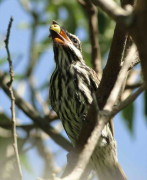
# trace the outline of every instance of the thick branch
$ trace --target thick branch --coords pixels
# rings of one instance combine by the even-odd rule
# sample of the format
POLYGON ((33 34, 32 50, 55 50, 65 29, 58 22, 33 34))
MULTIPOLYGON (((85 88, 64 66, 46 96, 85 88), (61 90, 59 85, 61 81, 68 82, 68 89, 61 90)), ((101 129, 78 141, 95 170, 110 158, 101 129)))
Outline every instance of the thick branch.
POLYGON ((122 24, 126 26, 129 26, 132 22, 132 17, 130 16, 131 12, 131 10, 126 10, 122 8, 118 5, 112 0, 90 0, 97 6, 98 6, 105 12, 110 16, 117 22, 122 24))
POLYGON ((115 82, 116 82, 117 77, 121 67, 121 61, 123 57, 123 55, 125 48, 127 38, 127 34, 121 29, 120 28, 118 24, 117 24, 115 28, 115 29, 111 46, 109 55, 108 60, 103 73, 103 76, 98 89, 97 94, 98 101, 100 109, 102 109, 103 108, 110 93, 113 87, 115 82), (118 45, 119 43, 119 47, 118 45), (106 87, 108 88, 105 88, 106 87))
POLYGON ((73 170, 70 174, 71 175, 67 176, 61 180, 78 180, 79 180, 83 172, 83 171, 86 167, 92 154, 99 139, 101 135, 101 133, 106 123, 108 123, 109 119, 109 113, 101 111, 97 116, 97 121, 95 126, 83 149, 80 153, 79 156, 77 155, 79 154, 75 154, 75 158, 77 159, 76 155, 77 157, 78 156, 78 161, 77 161, 76 165, 73 170))
POLYGON ((147 34, 146 36, 147 28, 147 1, 145 0, 138 0, 136 6, 135 11, 136 19, 135 24, 131 30, 130 31, 130 32, 132 36, 133 37, 138 49, 141 62, 142 71, 146 87, 147 85, 147 34))

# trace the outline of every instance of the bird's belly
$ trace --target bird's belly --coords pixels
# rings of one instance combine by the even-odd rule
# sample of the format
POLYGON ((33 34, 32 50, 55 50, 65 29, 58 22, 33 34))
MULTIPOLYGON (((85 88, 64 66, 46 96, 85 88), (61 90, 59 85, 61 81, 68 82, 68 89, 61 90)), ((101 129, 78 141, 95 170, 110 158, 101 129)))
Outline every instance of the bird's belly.
MULTIPOLYGON (((79 92, 74 81, 74 79, 70 81, 67 83, 65 80, 65 79, 60 78, 60 85, 62 85, 62 88, 55 88, 54 91, 51 91, 52 104, 51 104, 53 108, 56 112, 62 121, 62 123, 68 136, 72 142, 74 144, 78 137, 83 124, 85 120, 85 117, 87 113, 89 104, 86 104, 85 99, 84 101, 84 96, 80 93, 79 92)), ((59 78, 58 80, 58 86, 59 84, 59 78)))
MULTIPOLYGON (((87 107, 86 107, 84 102, 80 102, 77 96, 77 92, 75 91, 73 91, 69 94, 63 94, 59 101, 56 101, 56 105, 55 109, 56 109, 59 116, 62 121, 62 123, 66 132, 68 136, 74 145, 78 138, 83 124, 85 120, 85 117, 87 113, 87 107)), ((64 89, 64 93, 67 93, 67 89, 64 89)))

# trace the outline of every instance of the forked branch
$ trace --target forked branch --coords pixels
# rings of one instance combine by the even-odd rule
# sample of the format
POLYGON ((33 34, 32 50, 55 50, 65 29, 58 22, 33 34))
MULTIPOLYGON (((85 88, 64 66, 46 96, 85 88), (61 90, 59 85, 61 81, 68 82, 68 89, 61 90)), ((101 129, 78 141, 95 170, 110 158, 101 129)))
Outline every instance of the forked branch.
POLYGON ((118 5, 117 4, 115 1, 111 0, 90 0, 97 6, 98 6, 105 12, 110 16, 118 23, 122 24, 128 27, 132 22, 132 9, 130 5, 129 8, 126 10, 122 8, 118 5))

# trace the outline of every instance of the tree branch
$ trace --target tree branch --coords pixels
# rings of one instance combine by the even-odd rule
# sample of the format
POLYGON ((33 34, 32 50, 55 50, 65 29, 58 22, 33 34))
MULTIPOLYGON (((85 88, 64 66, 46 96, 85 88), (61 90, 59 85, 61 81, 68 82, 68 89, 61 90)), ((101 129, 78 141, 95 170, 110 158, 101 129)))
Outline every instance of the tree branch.
POLYGON ((141 63, 143 74, 144 79, 147 85, 147 75, 146 71, 147 63, 146 58, 147 60, 147 54, 145 46, 146 48, 147 46, 147 39, 146 35, 147 27, 147 5, 146 1, 142 0, 138 0, 135 7, 135 13, 132 13, 132 9, 131 8, 127 8, 127 10, 125 10, 119 7, 114 1, 110 0, 92 0, 93 3, 101 8, 117 22, 120 24, 123 24, 123 27, 127 28, 128 27, 131 25, 132 25, 133 21, 134 21, 134 23, 133 26, 128 29, 134 40, 137 46, 139 51, 139 55, 141 60, 141 63), (135 16, 135 22, 134 19, 134 18, 135 16), (144 31, 141 30, 144 29, 144 31))
POLYGON ((108 99, 106 104, 104 108, 104 110, 106 110, 110 111, 113 107, 114 106, 117 99, 119 95, 119 93, 123 84, 124 80, 125 80, 126 76, 127 73, 131 63, 132 57, 135 54, 136 50, 136 46, 133 44, 126 58, 125 59, 124 63, 119 73, 115 84, 108 99))
MULTIPOLYGON (((100 111, 99 111, 97 107, 97 101, 95 100, 90 107, 87 118, 86 122, 88 122, 87 124, 83 126, 79 139, 76 145, 75 150, 73 154, 73 160, 76 161, 71 164, 70 162, 72 173, 71 171, 70 175, 65 177, 64 180, 71 179, 80 179, 81 176, 88 163, 90 158, 101 135, 101 133, 106 123, 107 123, 111 120, 110 112, 106 111, 107 105, 104 110, 100 111), (86 132, 85 129, 89 129, 86 132)), ((117 35, 114 40, 113 43, 113 52, 109 51, 112 53, 112 57, 110 58, 109 65, 111 64, 111 68, 108 70, 110 74, 105 79, 112 77, 111 72, 113 74, 112 66, 111 61, 115 65, 116 69, 114 67, 114 71, 116 76, 112 76, 116 78, 114 79, 111 88, 110 87, 109 92, 110 93, 116 81, 119 72, 121 68, 121 62, 125 48, 126 37, 126 33, 122 30, 121 31, 118 24, 117 26, 117 35), (118 56, 116 56, 116 46, 118 49, 118 45, 119 44, 120 50, 119 48, 118 56), (121 43, 118 43, 119 39, 121 43)), ((129 67, 130 67, 130 62, 129 64, 130 59, 126 59, 125 62, 127 61, 127 63, 123 65, 123 67, 120 73, 120 77, 124 72, 127 72, 129 67)), ((106 101, 107 99, 102 93, 101 97, 97 99, 99 104, 99 102, 100 98, 104 97, 106 101)), ((104 87, 108 87, 108 83, 103 83, 105 84, 102 89, 108 89, 104 87)), ((110 104, 108 106, 110 111, 113 107, 113 102, 112 104, 111 102, 111 107, 110 104)), ((102 109, 105 103, 104 102, 103 106, 101 105, 100 109, 102 109)), ((122 78, 121 84, 123 83, 123 79, 122 78)), ((107 82, 111 83, 111 80, 107 82)), ((112 94, 109 98, 111 99, 112 94)), ((108 95, 107 97, 109 97, 109 94, 108 95)), ((100 92, 99 95, 101 94, 100 92)))
POLYGON ((141 87, 137 89, 135 93, 132 94, 118 105, 114 107, 113 111, 111 112, 111 116, 113 116, 120 112, 122 110, 128 105, 134 101, 145 89, 145 85, 142 85, 141 87))
POLYGON ((143 0, 137 0, 137 2, 135 8, 135 21, 134 26, 130 29, 130 33, 132 36, 137 46, 139 53, 139 58, 140 56, 142 70, 143 76, 145 83, 147 89, 147 75, 146 71, 147 67, 147 35, 146 36, 147 28, 147 1, 143 0))
MULTIPOLYGON (((126 47, 128 50, 128 44, 130 44, 129 39, 128 33, 123 29, 121 28, 119 23, 117 23, 115 28, 112 42, 109 55, 108 58, 108 60, 103 72, 103 76, 97 91, 97 95, 99 107, 101 109, 103 108, 106 102, 107 98, 108 98, 113 87, 115 83, 119 72, 121 68, 121 63, 122 61, 125 57, 126 47), (119 43, 119 47, 118 45, 119 43), (117 52, 116 50, 117 48, 117 52)), ((122 6, 124 6, 129 3, 132 5, 134 4, 134 0, 122 0, 121 3, 122 6)), ((134 66, 134 59, 132 59, 132 65, 130 65, 130 69, 134 66)), ((106 4, 110 1, 103 0, 105 1, 99 1, 102 3, 106 4)), ((135 57, 137 56, 134 57, 138 60, 139 59, 135 57)), ((139 63, 137 62, 139 61, 135 62, 135 63, 139 63)), ((114 3, 113 1, 112 5, 114 3)))
POLYGON ((109 55, 108 60, 103 72, 103 76, 97 91, 97 95, 99 107, 101 109, 103 108, 106 102, 107 98, 108 98, 113 87, 116 81, 116 79, 121 68, 121 61, 123 58, 125 49, 128 36, 126 32, 123 31, 125 30, 120 29, 120 27, 118 23, 115 28, 115 29, 111 46, 109 55), (119 43, 119 47, 118 45, 119 43), (117 48, 117 52, 116 50, 117 48), (105 88, 106 87, 108 88, 105 88))
POLYGON ((132 9, 129 5, 129 8, 126 10, 122 8, 118 5, 112 0, 91 0, 93 4, 96 4, 94 5, 98 6, 105 12, 115 20, 115 21, 128 27, 129 26, 132 24, 132 20, 133 20, 131 13, 132 13, 132 9))
MULTIPOLYGON (((26 131, 27 132, 31 131, 33 129, 38 127, 34 124, 16 124, 16 128, 20 128, 26 131)), ((4 128, 5 129, 12 129, 12 126, 14 126, 10 123, 0 123, 0 127, 4 128)))
POLYGON ((102 67, 100 47, 99 43, 99 39, 98 22, 98 11, 96 7, 92 4, 90 0, 83 1, 79 0, 77 1, 82 5, 83 9, 86 13, 89 23, 89 30, 91 45, 91 53, 93 68, 96 72, 98 75, 99 79, 101 79, 102 73, 102 67))
POLYGON ((110 120, 109 115, 109 113, 104 111, 99 111, 99 112, 96 118, 97 118, 97 121, 95 126, 90 136, 87 141, 87 142, 82 150, 78 155, 77 151, 73 158, 77 159, 76 164, 73 169, 71 173, 69 175, 62 179, 63 180, 79 180, 82 175, 83 172, 86 167, 93 152, 101 135, 101 133, 106 123, 110 120))
POLYGON ((30 6, 29 2, 25 1, 19 1, 20 5, 23 9, 26 12, 30 15, 33 21, 32 20, 31 33, 30 38, 29 49, 29 53, 28 64, 26 69, 25 76, 30 77, 35 66, 37 61, 37 55, 35 51, 35 41, 37 30, 37 26, 39 19, 39 15, 38 17, 37 11, 30 6))
POLYGON ((12 88, 12 84, 14 79, 14 74, 12 62, 10 53, 9 48, 9 40, 11 27, 12 25, 13 19, 11 16, 10 21, 8 25, 7 33, 5 41, 5 45, 7 53, 7 58, 9 65, 10 81, 7 83, 9 92, 10 93, 11 105, 12 124, 13 126, 12 125, 13 139, 13 145, 15 154, 16 162, 18 170, 19 179, 22 179, 22 173, 20 161, 19 156, 18 150, 17 137, 16 127, 15 110, 15 98, 14 93, 12 88))
POLYGON ((44 162, 43 174, 43 178, 52 180, 54 179, 54 173, 57 173, 57 169, 60 169, 55 166, 55 162, 53 158, 53 154, 49 151, 48 147, 46 147, 43 141, 43 139, 38 133, 38 137, 36 137, 36 147, 38 151, 44 162))
MULTIPOLYGON (((65 149, 65 150, 70 151, 72 146, 71 145, 68 140, 67 140, 61 135, 50 125, 46 119, 46 116, 45 118, 41 117, 37 111, 30 105, 32 104, 30 104, 24 100, 17 94, 15 90, 13 90, 15 96, 15 100, 16 104, 31 120, 40 128, 45 132, 59 145, 65 149)), ((10 94, 7 86, 6 85, 6 79, 5 75, 1 72, 0 73, 0 84, 5 93, 10 97, 10 94)))
POLYGON ((125 88, 126 89, 134 89, 139 87, 143 84, 140 82, 136 82, 138 83, 131 84, 127 84, 125 88))
MULTIPOLYGON (((130 60, 136 49, 133 44, 128 55, 126 58, 122 68, 118 76, 117 80, 108 100, 104 108, 104 110, 98 112, 96 108, 95 111, 97 114, 93 116, 90 117, 92 118, 96 118, 94 128, 91 133, 86 144, 84 140, 84 143, 83 142, 82 145, 78 141, 73 154, 73 158, 75 161, 75 163, 71 166, 73 167, 72 171, 69 175, 62 179, 63 180, 69 180, 67 179, 74 180, 79 180, 82 175, 83 172, 87 165, 92 154, 99 139, 101 135, 101 133, 105 125, 109 122, 112 117, 114 112, 116 113, 116 109, 114 110, 113 110, 115 102, 120 90, 124 80, 126 72, 127 72, 130 65, 130 60), (114 98, 114 94, 115 92, 115 96, 114 98), (84 149, 83 147, 83 143, 84 145, 84 149)), ((144 89, 144 86, 141 88, 122 104, 119 107, 120 109, 136 98, 144 89)), ((95 102, 94 106, 95 107, 96 106, 96 102, 95 102)), ((91 131, 91 128, 87 129, 89 130, 90 129, 91 131)), ((90 122, 92 122, 91 119, 90 122)))
MULTIPOLYGON (((94 108, 93 112, 91 113, 90 111, 90 116, 88 112, 88 120, 93 123, 92 125, 93 129, 91 128, 88 129, 89 132, 88 141, 85 137, 83 142, 83 136, 82 131, 78 142, 75 148, 75 153, 76 151, 75 157, 72 158, 74 159, 78 159, 75 166, 74 166, 73 170, 70 174, 70 175, 65 178, 64 179, 64 180, 73 179, 80 179, 81 175, 82 175, 83 171, 86 167, 92 154, 99 139, 101 135, 101 133, 106 123, 107 124, 109 122, 112 117, 111 112, 119 94, 121 88, 124 81, 125 76, 128 71, 128 69, 130 66, 131 61, 132 57, 132 53, 133 55, 135 51, 136 53, 136 48, 133 44, 125 60, 121 70, 120 71, 118 77, 114 86, 103 110, 101 111, 97 111, 96 106, 97 105, 96 102, 92 104, 92 109, 94 108), (92 113, 93 115, 93 116, 91 115, 92 113), (82 142, 81 140, 82 138, 82 142)), ((85 128, 86 127, 82 128, 85 129, 85 128)))

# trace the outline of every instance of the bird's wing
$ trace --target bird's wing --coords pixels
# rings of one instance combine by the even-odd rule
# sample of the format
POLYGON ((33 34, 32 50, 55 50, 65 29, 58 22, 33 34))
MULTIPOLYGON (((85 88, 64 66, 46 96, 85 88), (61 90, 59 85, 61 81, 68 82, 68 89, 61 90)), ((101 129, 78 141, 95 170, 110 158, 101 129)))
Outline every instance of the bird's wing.
MULTIPOLYGON (((90 79, 92 87, 96 92, 96 88, 97 89, 100 82, 100 80, 99 80, 97 75, 95 71, 92 69, 91 68, 90 75, 90 79)), ((112 133, 113 136, 114 134, 114 128, 113 119, 111 119, 109 123, 109 126, 112 133)))
POLYGON ((90 68, 90 77, 91 85, 94 91, 96 91, 100 82, 100 80, 98 78, 97 74, 94 70, 90 68))

